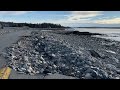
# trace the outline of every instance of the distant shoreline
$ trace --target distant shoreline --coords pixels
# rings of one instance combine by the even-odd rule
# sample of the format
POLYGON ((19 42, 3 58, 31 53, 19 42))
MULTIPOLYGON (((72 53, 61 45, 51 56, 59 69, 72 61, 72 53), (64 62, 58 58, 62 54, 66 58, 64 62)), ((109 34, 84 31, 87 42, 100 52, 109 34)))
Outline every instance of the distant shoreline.
POLYGON ((120 29, 120 27, 73 27, 76 28, 102 28, 105 29, 103 28, 115 29, 120 29))

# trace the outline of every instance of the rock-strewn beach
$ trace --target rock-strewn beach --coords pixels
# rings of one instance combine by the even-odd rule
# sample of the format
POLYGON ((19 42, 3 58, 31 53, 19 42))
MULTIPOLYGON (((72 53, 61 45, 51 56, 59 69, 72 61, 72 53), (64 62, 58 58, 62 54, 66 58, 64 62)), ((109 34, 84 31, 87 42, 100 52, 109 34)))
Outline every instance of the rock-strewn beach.
POLYGON ((95 34, 91 34, 81 33, 77 34, 72 32, 66 33, 69 31, 33 31, 30 36, 24 36, 14 44, 10 47, 6 48, 6 52, 2 55, 8 60, 7 62, 8 66, 9 66, 18 72, 32 75, 41 74, 45 76, 48 75, 56 74, 56 73, 77 78, 84 79, 119 79, 120 77, 120 61, 119 63, 120 58, 119 53, 120 55, 120 42, 108 40, 102 38, 92 37, 95 34))

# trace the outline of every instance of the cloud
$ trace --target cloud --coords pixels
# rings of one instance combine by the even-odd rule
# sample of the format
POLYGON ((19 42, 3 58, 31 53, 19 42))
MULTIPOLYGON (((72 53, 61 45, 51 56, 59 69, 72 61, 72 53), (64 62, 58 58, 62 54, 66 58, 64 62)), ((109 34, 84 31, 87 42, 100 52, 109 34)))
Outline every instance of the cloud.
POLYGON ((119 17, 117 18, 105 19, 97 20, 93 21, 94 23, 101 24, 120 24, 120 18, 119 17))
POLYGON ((68 17, 69 22, 70 21, 74 21, 78 22, 82 20, 82 21, 87 20, 91 20, 90 19, 90 18, 98 16, 98 15, 102 15, 102 11, 73 11, 69 12, 72 14, 69 16, 68 17), (89 18, 89 19, 88 19, 88 18, 89 18))
POLYGON ((0 11, 0 15, 22 15, 28 13, 33 11, 0 11))
POLYGON ((91 19, 99 15, 102 15, 102 11, 69 11, 69 15, 64 16, 67 18, 56 20, 58 21, 54 21, 54 23, 59 23, 63 25, 76 24, 80 24, 89 23, 93 23, 93 19, 92 21, 91 19))
POLYGON ((90 19, 93 19, 91 18, 98 16, 98 15, 102 15, 102 11, 69 11, 69 15, 66 16, 66 18, 55 21, 57 23, 64 24, 62 23, 67 24, 73 24, 78 23, 76 24, 80 23, 78 24, 87 23, 91 23, 94 21, 90 19))
POLYGON ((104 14, 103 11, 69 11, 70 14, 66 16, 66 18, 55 21, 53 22, 58 23, 59 23, 63 25, 73 25, 74 27, 75 23, 77 25, 86 25, 84 24, 89 25, 95 26, 99 25, 102 26, 100 25, 105 26, 111 26, 109 25, 115 26, 120 24, 120 17, 114 16, 112 16, 112 18, 109 16, 104 16, 104 14), (102 17, 99 15, 103 15, 102 17), (96 17, 99 16, 101 17, 96 17))

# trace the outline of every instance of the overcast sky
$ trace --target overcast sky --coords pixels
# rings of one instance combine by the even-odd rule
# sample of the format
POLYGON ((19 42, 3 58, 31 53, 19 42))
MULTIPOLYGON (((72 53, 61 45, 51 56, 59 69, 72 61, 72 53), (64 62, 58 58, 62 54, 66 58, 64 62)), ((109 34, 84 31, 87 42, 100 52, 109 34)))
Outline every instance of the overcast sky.
POLYGON ((60 24, 66 26, 73 26, 71 27, 80 26, 109 26, 119 26, 120 28, 120 11, 0 11, 0 21, 4 21, 17 22, 22 22, 37 23, 41 23, 45 22, 50 23, 55 23, 60 24))

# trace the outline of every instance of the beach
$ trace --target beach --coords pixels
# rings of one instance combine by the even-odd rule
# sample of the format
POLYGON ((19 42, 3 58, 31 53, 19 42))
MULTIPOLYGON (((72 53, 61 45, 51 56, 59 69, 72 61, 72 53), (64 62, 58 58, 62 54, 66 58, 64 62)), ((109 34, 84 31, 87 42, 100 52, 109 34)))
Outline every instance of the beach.
POLYGON ((9 50, 12 50, 12 52, 18 52, 16 53, 18 54, 14 53, 14 57, 22 55, 16 61, 16 58, 12 58, 12 57, 8 55, 11 53, 8 50, 6 54, 8 61, 8 66, 11 66, 15 72, 22 73, 26 75, 32 76, 33 77, 37 75, 36 79, 37 77, 38 79, 39 75, 40 75, 44 77, 48 75, 53 75, 57 73, 58 74, 72 77, 82 79, 119 79, 120 77, 120 66, 119 68, 120 61, 119 63, 120 58, 119 53, 120 55, 120 42, 118 41, 113 41, 108 39, 95 37, 94 33, 85 35, 86 33, 83 36, 81 32, 78 34, 74 33, 70 31, 58 30, 60 31, 49 31, 45 30, 41 31, 32 31, 32 32, 29 36, 23 37, 12 47, 16 48, 14 50, 10 48, 9 50), (21 57, 25 57, 24 58, 23 60, 24 64, 21 63, 21 57), (23 53, 18 51, 23 50, 23 53), (20 45, 19 41, 20 42, 22 43, 20 45), (24 47, 20 47, 18 46, 23 46, 24 47), (33 62, 34 60, 34 64, 33 66, 33 62), (23 64, 24 68, 22 66, 23 64), (33 53, 34 50, 34 55, 33 53))

